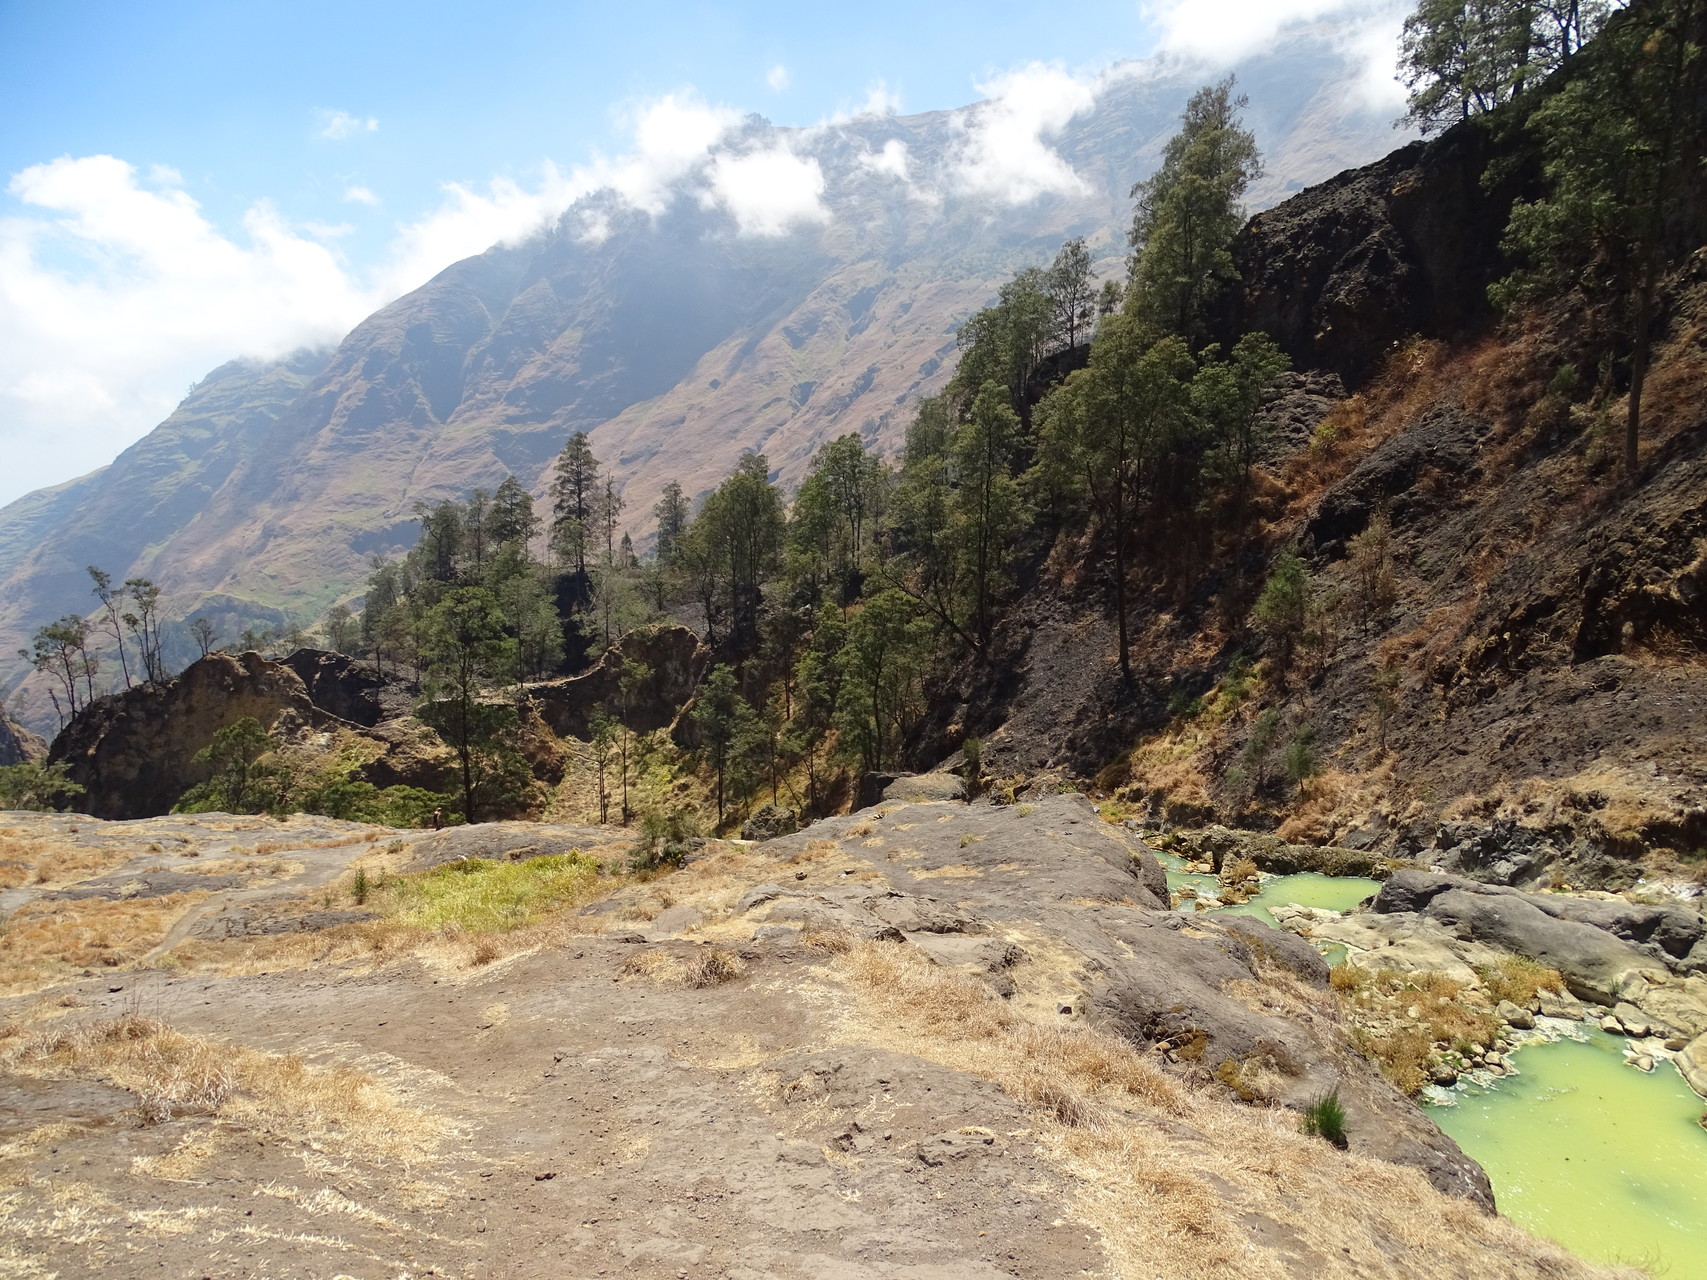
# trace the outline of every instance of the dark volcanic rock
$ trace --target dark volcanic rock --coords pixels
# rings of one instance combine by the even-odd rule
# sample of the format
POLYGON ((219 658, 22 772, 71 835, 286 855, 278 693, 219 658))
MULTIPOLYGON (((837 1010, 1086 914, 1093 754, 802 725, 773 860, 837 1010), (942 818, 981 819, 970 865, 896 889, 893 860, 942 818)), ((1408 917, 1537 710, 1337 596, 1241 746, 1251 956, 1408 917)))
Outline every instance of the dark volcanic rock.
POLYGON ((1224 299, 1215 327, 1217 337, 1229 342, 1254 328, 1269 332, 1300 368, 1333 371, 1354 388, 1369 377, 1398 342, 1412 335, 1457 335, 1472 330, 1490 314, 1486 287, 1506 271, 1498 248, 1513 198, 1523 190, 1524 168, 1487 190, 1481 178, 1497 146, 1490 131, 1473 123, 1453 129, 1431 142, 1412 144, 1371 165, 1347 171, 1253 217, 1236 239, 1233 252, 1242 283, 1224 299))
POLYGON ((341 654, 311 649, 297 649, 279 663, 295 672, 304 684, 311 702, 320 709, 343 720, 370 728, 382 720, 408 710, 407 694, 397 689, 391 698, 386 696, 394 684, 382 678, 374 665, 341 654))

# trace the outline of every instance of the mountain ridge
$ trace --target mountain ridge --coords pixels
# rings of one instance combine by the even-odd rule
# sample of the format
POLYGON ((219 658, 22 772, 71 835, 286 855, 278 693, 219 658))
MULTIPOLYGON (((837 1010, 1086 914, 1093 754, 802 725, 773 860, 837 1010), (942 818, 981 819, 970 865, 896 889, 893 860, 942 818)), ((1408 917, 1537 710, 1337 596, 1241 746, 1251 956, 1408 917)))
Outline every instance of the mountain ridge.
MULTIPOLYGON (((335 348, 265 364, 231 362, 208 376, 162 425, 105 469, 0 509, 0 652, 13 654, 36 625, 91 604, 84 565, 160 582, 169 620, 207 612, 227 639, 250 624, 306 623, 358 588, 370 558, 409 545, 414 502, 458 495, 513 472, 542 493, 551 460, 572 430, 585 430, 623 488, 629 526, 644 540, 649 509, 667 479, 696 496, 720 481, 746 449, 766 451, 777 479, 792 485, 820 443, 852 429, 894 453, 915 399, 938 388, 954 369, 956 325, 1019 266, 1049 257, 1064 238, 1085 234, 1104 274, 1121 269, 1130 187, 1149 170, 1197 76, 1183 67, 1136 64, 1109 78, 1095 104, 1050 138, 1081 187, 1004 207, 956 191, 950 180, 989 104, 907 117, 868 117, 797 131, 750 119, 732 135, 730 155, 785 153, 819 164, 827 219, 771 237, 745 236, 727 210, 682 192, 658 215, 621 207, 609 193, 586 198, 533 239, 462 260, 362 322, 335 348), (871 162, 895 141, 906 144, 907 183, 871 162)), ((1294 41, 1241 71, 1253 125, 1270 141, 1271 167, 1252 203, 1261 204, 1368 153, 1387 124, 1355 104, 1336 55, 1323 44, 1294 41)), ((51 728, 49 708, 26 687, 13 701, 25 721, 51 728)), ((15 660, 0 669, 0 686, 15 686, 25 671, 15 660)))

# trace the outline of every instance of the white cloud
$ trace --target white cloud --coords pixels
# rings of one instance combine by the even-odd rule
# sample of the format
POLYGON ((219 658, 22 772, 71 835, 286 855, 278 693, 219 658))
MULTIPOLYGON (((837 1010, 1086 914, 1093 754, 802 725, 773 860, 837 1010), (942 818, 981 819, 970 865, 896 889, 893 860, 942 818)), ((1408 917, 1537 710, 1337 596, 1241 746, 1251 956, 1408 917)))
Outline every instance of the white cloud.
POLYGON ((1366 71, 1360 88, 1373 106, 1385 109, 1396 95, 1392 82, 1399 28, 1411 5, 1403 0, 1161 0, 1145 7, 1145 12, 1161 29, 1160 51, 1224 66, 1264 49, 1282 32, 1305 23, 1322 22, 1331 25, 1330 39, 1366 71))
POLYGON ((380 300, 389 300, 419 286, 448 265, 497 245, 520 243, 569 207, 576 199, 594 189, 583 174, 565 174, 549 162, 541 166, 538 185, 531 190, 508 178, 493 179, 484 193, 467 184, 444 183, 445 201, 433 212, 400 228, 374 289, 380 300))
POLYGON ((373 294, 354 285, 330 248, 290 227, 268 203, 257 203, 243 216, 241 236, 225 235, 208 221, 194 199, 158 170, 143 181, 134 167, 111 156, 93 156, 34 165, 13 177, 8 192, 34 211, 31 216, 0 219, 0 449, 8 459, 6 492, 0 499, 98 466, 171 410, 186 386, 215 365, 238 355, 277 356, 298 346, 334 340, 373 308, 373 294))
POLYGON ((780 236, 801 223, 823 223, 830 216, 821 199, 826 183, 817 159, 797 156, 781 143, 765 149, 744 154, 718 153, 713 158, 708 172, 709 190, 701 197, 705 206, 720 205, 734 217, 742 235, 780 236))
POLYGON ((608 187, 630 206, 655 215, 667 207, 673 186, 704 162, 713 146, 741 122, 741 114, 731 108, 707 105, 693 92, 670 94, 649 102, 626 117, 635 142, 631 153, 614 161, 596 155, 591 163, 574 171, 578 183, 588 192, 608 187))
POLYGON ((342 140, 362 132, 376 132, 380 124, 375 117, 360 118, 342 110, 324 110, 319 113, 322 124, 320 136, 333 140, 342 140))
POLYGON ((780 93, 786 91, 791 85, 791 76, 786 66, 778 64, 770 69, 766 76, 766 83, 772 91, 780 93))
POLYGON ((963 127, 966 136, 950 171, 954 183, 965 192, 1017 205, 1050 193, 1074 194, 1085 190, 1085 183, 1045 140, 1094 103, 1100 80, 1074 76, 1057 64, 1034 63, 977 86, 987 99, 970 110, 963 127))
POLYGON ((871 171, 892 177, 904 182, 909 181, 909 160, 907 143, 899 139, 889 139, 879 152, 867 152, 860 157, 860 164, 871 171))
MULTIPOLYGON (((607 188, 621 205, 660 214, 685 181, 704 170, 706 196, 729 211, 745 233, 770 235, 823 217, 823 176, 816 163, 780 149, 712 159, 712 151, 742 116, 685 91, 636 105, 624 116, 633 147, 614 159, 599 156, 567 172, 548 162, 525 181, 502 177, 486 184, 446 183, 440 205, 399 227, 377 266, 357 273, 327 244, 349 231, 344 224, 290 223, 265 201, 252 206, 234 232, 213 225, 174 170, 157 166, 145 176, 115 156, 68 157, 22 170, 7 188, 24 210, 0 221, 0 455, 7 459, 0 502, 101 465, 167 415, 190 383, 229 358, 272 358, 301 346, 336 341, 373 310, 419 285, 456 260, 528 237, 586 195, 607 188)), ((342 195, 347 202, 378 204, 377 195, 353 184, 342 195)), ((326 124, 366 130, 378 125, 330 112, 326 124)))

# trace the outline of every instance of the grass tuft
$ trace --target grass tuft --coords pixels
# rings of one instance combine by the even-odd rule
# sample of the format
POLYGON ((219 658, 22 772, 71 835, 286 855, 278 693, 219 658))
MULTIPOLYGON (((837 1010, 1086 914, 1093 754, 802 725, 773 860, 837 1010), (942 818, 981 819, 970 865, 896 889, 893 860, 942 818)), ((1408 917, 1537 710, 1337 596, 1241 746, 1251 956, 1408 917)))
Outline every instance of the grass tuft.
POLYGON ((1308 1136, 1321 1137, 1337 1148, 1344 1150, 1349 1146, 1345 1130, 1346 1115, 1336 1089, 1306 1106, 1303 1113, 1302 1130, 1308 1136))

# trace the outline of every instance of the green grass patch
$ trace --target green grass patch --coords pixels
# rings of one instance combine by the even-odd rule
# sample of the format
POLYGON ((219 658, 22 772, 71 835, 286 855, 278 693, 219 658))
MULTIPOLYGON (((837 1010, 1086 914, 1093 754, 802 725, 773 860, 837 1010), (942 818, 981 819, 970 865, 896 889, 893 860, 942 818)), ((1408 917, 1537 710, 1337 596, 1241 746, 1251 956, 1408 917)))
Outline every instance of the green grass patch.
POLYGON ((437 930, 456 928, 469 932, 506 932, 535 923, 549 915, 592 898, 599 885, 598 863, 576 852, 511 862, 466 858, 427 871, 397 877, 369 894, 382 902, 386 914, 401 924, 437 930))

